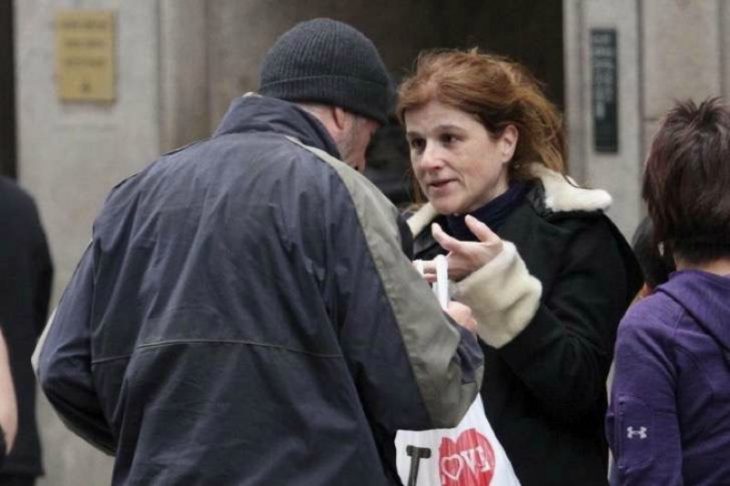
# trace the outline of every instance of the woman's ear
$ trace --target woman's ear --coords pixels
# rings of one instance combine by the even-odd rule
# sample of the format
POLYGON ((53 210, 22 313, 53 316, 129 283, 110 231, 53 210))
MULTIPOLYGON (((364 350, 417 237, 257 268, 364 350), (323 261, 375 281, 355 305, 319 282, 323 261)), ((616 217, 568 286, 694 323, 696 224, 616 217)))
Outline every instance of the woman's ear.
POLYGON ((509 162, 514 155, 519 137, 519 133, 517 127, 511 124, 505 127, 502 132, 499 139, 499 147, 504 162, 509 162))

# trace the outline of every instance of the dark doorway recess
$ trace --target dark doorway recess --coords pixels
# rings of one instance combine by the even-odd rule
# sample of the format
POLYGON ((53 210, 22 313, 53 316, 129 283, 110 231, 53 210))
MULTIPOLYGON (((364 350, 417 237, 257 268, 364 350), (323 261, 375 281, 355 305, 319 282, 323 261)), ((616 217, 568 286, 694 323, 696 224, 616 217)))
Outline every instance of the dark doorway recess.
MULTIPOLYGON (((376 33, 374 37, 396 82, 411 69, 413 61, 421 50, 439 48, 468 48, 477 47, 482 51, 506 56, 527 66, 542 83, 546 95, 560 110, 564 109, 563 19, 562 0, 512 0, 508 1, 474 0, 447 1, 443 0, 404 0, 410 7, 409 22, 403 22, 403 30, 380 31, 372 18, 364 15, 352 22, 366 32, 376 33)), ((403 206, 413 199, 409 171, 408 151, 401 128, 393 120, 377 134, 370 148, 366 174, 396 205, 403 206)))
POLYGON ((13 1, 0 1, 0 174, 16 178, 16 148, 15 103, 14 56, 13 11, 13 1))

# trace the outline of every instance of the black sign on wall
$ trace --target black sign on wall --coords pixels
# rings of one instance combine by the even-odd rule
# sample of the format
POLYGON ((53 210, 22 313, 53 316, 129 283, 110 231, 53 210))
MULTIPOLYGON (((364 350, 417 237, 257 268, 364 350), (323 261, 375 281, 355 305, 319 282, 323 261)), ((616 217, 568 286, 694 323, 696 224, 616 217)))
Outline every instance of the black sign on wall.
POLYGON ((592 82, 592 110, 594 150, 600 153, 617 153, 619 144, 618 135, 618 92, 617 73, 618 69, 617 42, 616 29, 591 29, 590 34, 590 51, 592 82))

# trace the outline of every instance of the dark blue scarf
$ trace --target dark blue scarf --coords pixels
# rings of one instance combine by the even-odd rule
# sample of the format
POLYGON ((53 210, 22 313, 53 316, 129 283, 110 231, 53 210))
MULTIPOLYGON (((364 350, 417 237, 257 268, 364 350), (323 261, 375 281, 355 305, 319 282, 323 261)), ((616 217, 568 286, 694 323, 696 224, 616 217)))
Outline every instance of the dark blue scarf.
MULTIPOLYGON (((478 209, 469 213, 485 224, 493 231, 497 231, 506 220, 513 210, 521 204, 530 187, 527 183, 521 182, 512 182, 507 191, 478 209)), ((477 241, 476 237, 466 225, 464 219, 466 215, 448 215, 446 218, 446 226, 444 229, 448 234, 462 241, 477 241)))

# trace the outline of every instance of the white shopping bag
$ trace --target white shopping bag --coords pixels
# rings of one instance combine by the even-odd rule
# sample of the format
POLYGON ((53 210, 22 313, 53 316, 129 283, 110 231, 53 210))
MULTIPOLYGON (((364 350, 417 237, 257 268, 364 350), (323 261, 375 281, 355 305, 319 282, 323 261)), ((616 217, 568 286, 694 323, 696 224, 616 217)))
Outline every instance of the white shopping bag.
MULTIPOLYGON (((436 429, 424 431, 398 431, 395 439, 397 468, 401 480, 408 486, 520 486, 519 481, 503 448, 497 439, 484 411, 481 397, 478 395, 457 427, 450 429, 436 429)), ((442 256, 435 258, 437 280, 433 288, 444 310, 448 302, 447 260, 442 256)), ((422 274, 422 265, 417 260, 416 267, 422 274)))
POLYGON ((396 458, 398 472, 401 479, 406 486, 516 486, 520 485, 505 451, 497 439, 486 417, 479 395, 474 401, 458 426, 451 429, 436 429, 424 431, 398 431, 395 441, 397 453, 396 458))

